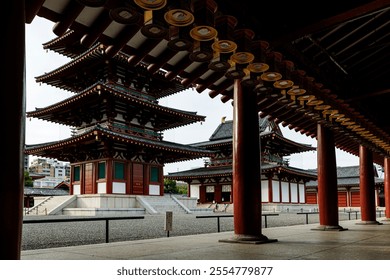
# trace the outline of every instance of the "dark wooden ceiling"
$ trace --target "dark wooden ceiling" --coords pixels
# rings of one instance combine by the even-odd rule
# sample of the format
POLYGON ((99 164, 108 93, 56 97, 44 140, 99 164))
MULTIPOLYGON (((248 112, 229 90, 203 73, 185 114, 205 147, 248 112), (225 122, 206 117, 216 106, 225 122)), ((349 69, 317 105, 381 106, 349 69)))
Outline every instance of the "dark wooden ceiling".
POLYGON ((255 89, 258 93, 258 109, 262 116, 267 116, 282 124, 311 137, 316 137, 316 129, 318 121, 331 128, 335 135, 336 147, 355 155, 359 155, 359 145, 363 144, 373 151, 375 163, 383 164, 383 157, 390 155, 390 120, 388 116, 390 73, 390 0, 365 1, 361 0, 339 1, 336 5, 327 1, 290 1, 282 3, 278 1, 261 2, 250 0, 233 1, 223 0, 150 1, 142 0, 32 0, 26 2, 26 23, 33 23, 34 16, 41 16, 53 22, 53 36, 62 36, 71 29, 75 34, 78 42, 87 47, 98 41, 106 46, 106 56, 114 56, 119 50, 131 56, 129 65, 142 64, 152 73, 161 70, 165 71, 167 79, 179 78, 185 87, 194 87, 199 93, 208 92, 211 98, 220 97, 222 102, 232 101, 233 81, 226 73, 232 70, 216 70, 209 67, 216 57, 207 57, 210 41, 195 40, 188 33, 194 27, 208 26, 217 30, 218 36, 213 39, 234 41, 237 45, 237 52, 248 52, 255 55, 254 61, 269 64, 269 70, 282 74, 283 80, 290 80, 328 108, 306 106, 307 102, 292 102, 289 95, 281 93, 280 89, 257 77, 255 89), (164 21, 164 14, 175 9, 181 9, 193 15, 194 20, 189 23, 179 22, 175 26, 164 21), (147 27, 144 23, 148 15, 152 15, 152 20, 147 27), (162 26, 167 33, 153 33, 162 26), (178 38, 183 40, 177 45, 169 43, 178 38), (196 47, 199 42, 201 52, 196 47))
POLYGON ((365 0, 341 1, 336 4, 331 4, 327 1, 300 1, 299 5, 292 0, 282 4, 275 1, 268 3, 266 7, 256 7, 257 1, 243 1, 217 1, 220 9, 228 13, 233 13, 244 26, 255 30, 257 37, 269 42, 273 50, 279 51, 288 59, 293 60, 296 66, 304 70, 346 102, 372 120, 379 126, 389 132, 390 128, 390 120, 387 116, 386 111, 390 94, 390 1, 369 1, 365 0))

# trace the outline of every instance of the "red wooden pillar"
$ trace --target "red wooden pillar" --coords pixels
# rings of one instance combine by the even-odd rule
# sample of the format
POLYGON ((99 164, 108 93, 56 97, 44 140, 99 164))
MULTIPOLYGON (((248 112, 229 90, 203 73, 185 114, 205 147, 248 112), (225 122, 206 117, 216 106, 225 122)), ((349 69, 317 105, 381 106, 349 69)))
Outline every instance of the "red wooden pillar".
POLYGON ((114 164, 112 159, 110 158, 111 159, 107 159, 107 164, 106 168, 107 172, 106 177, 106 194, 112 194, 113 186, 113 176, 114 178, 113 169, 113 164, 114 164))
POLYGON ((316 229, 323 230, 344 230, 339 224, 338 209, 337 171, 336 166, 336 160, 334 139, 332 131, 331 131, 319 123, 317 126, 317 165, 318 187, 319 220, 321 225, 316 229))
POLYGON ((3 30, 2 47, 3 58, 2 65, 3 74, 1 76, 1 83, 4 91, 11 94, 2 94, 1 104, 6 104, 2 109, 0 114, 3 121, 3 129, 7 132, 6 137, 3 137, 3 144, 6 149, 3 154, 3 160, 7 163, 7 167, 0 191, 0 203, 1 207, 0 216, 0 259, 4 259, 13 260, 20 259, 22 230, 23 212, 24 174, 25 116, 25 24, 25 1, 20 0, 2 2, 3 16, 3 21, 7 27, 3 30))
POLYGON ((251 87, 242 85, 240 80, 236 79, 234 82, 234 98, 233 121, 233 185, 234 207, 234 235, 230 240, 220 240, 226 242, 261 243, 277 241, 271 240, 262 234, 261 198, 260 163, 260 146, 258 114, 256 106, 256 94, 251 87))
POLYGON ((92 163, 92 185, 93 183, 92 192, 93 194, 97 194, 98 192, 98 169, 99 161, 96 161, 92 163))
MULTIPOLYGON (((131 161, 127 161, 126 166, 126 168, 125 175, 126 173, 125 180, 126 185, 125 190, 126 190, 125 193, 127 194, 131 194, 132 192, 132 163, 131 161)), ((161 170, 160 172, 162 172, 161 170)))
POLYGON ((218 182, 215 186, 214 193, 214 198, 217 203, 221 203, 222 201, 222 185, 219 183, 218 182))
MULTIPOLYGON (((144 186, 143 190, 143 194, 145 195, 149 195, 149 191, 150 173, 150 165, 148 164, 144 164, 143 167, 143 185, 144 186)), ((163 195, 163 192, 160 194, 163 195)))
POLYGON ((187 191, 187 197, 191 197, 191 184, 192 180, 188 180, 187 183, 188 184, 187 191))
POLYGON ((359 148, 360 170, 360 196, 361 218, 361 224, 379 224, 376 220, 375 192, 374 170, 373 167, 373 158, 372 153, 369 149, 362 145, 361 144, 359 148))
POLYGON ((384 158, 384 185, 385 205, 385 217, 386 219, 390 219, 390 159, 389 157, 385 157, 387 158, 384 158))
POLYGON ((272 182, 273 174, 268 174, 267 176, 268 182, 267 180, 268 184, 268 202, 270 203, 274 202, 273 195, 273 191, 272 186, 273 188, 272 182))
MULTIPOLYGON (((231 184, 231 201, 229 202, 234 203, 234 195, 233 184, 232 182, 231 184)), ((231 177, 231 183, 232 181, 232 179, 231 177)))
MULTIPOLYGON (((163 170, 163 166, 159 166, 158 169, 159 174, 160 190, 160 195, 164 195, 164 179, 163 170)), ((130 163, 129 164, 130 166, 130 163)))
POLYGON ((200 203, 206 203, 206 186, 202 184, 200 184, 199 189, 199 199, 200 203))
POLYGON ((80 194, 85 194, 85 163, 84 163, 80 165, 80 194))

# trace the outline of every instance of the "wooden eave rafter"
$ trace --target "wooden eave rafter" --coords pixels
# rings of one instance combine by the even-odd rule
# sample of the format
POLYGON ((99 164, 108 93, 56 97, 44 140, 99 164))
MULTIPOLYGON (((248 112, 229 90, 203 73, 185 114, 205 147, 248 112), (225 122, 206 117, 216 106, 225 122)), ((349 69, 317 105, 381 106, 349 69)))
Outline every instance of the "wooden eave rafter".
MULTIPOLYGON (((59 3, 64 6, 59 9, 55 0, 36 0, 26 5, 27 9, 26 22, 31 22, 36 15, 42 16, 56 23, 53 30, 58 36, 63 35, 69 28, 79 35, 80 39, 93 33, 98 40, 108 45, 109 51, 105 51, 108 55, 112 56, 121 51, 132 57, 131 61, 137 64, 144 64, 145 68, 153 74, 156 70, 156 66, 164 68, 165 78, 170 79, 180 78, 183 87, 194 86, 201 92, 207 88, 211 90, 210 97, 221 95, 221 102, 227 102, 233 98, 232 90, 233 80, 226 79, 222 82, 216 78, 223 77, 218 73, 214 73, 206 66, 210 61, 200 61, 193 49, 177 50, 172 52, 167 45, 160 44, 154 45, 149 38, 135 39, 144 36, 139 32, 143 26, 142 20, 135 21, 131 24, 124 24, 119 21, 110 23, 105 27, 98 28, 99 23, 97 11, 104 13, 126 9, 120 1, 101 1, 101 7, 89 6, 93 2, 80 0, 59 3), (94 14, 95 18, 85 16, 94 14), (139 46, 145 46, 144 52, 139 46), (112 28, 117 27, 116 32, 112 28)), ((289 79, 315 97, 352 120, 357 124, 353 127, 344 126, 340 129, 340 123, 335 123, 335 118, 329 118, 321 112, 312 112, 313 108, 299 104, 299 109, 305 111, 304 118, 292 118, 276 113, 272 117, 282 121, 288 117, 291 126, 301 133, 311 137, 316 137, 316 125, 319 121, 334 131, 337 147, 358 156, 358 143, 363 143, 375 153, 375 162, 383 162, 383 156, 390 156, 389 134, 380 127, 368 121, 368 117, 361 114, 357 116, 351 108, 343 105, 343 101, 325 87, 318 87, 318 83, 306 78, 306 74, 296 75, 298 67, 271 48, 264 48, 255 53, 257 61, 266 63, 270 66, 269 71, 276 71, 282 74, 283 79, 289 79), (357 133, 358 129, 362 129, 367 134, 357 133), (351 141, 344 142, 345 137, 349 137, 351 141)), ((193 0, 190 5, 173 2, 160 11, 152 11, 156 16, 156 23, 169 25, 158 17, 168 9, 179 8, 192 14, 195 19, 193 25, 211 24, 221 16, 217 3, 221 1, 209 0, 193 0), (204 7, 199 10, 194 7, 204 7)), ((229 39, 238 43, 238 49, 243 52, 251 52, 251 47, 256 34, 249 29, 236 28, 237 23, 218 26, 218 30, 225 37, 217 39, 229 39)), ((346 12, 330 19, 333 23, 337 20, 341 22, 353 18, 356 12, 365 13, 364 8, 376 9, 380 6, 388 5, 388 1, 372 1, 372 3, 346 12)), ((137 13, 143 18, 144 9, 133 3, 127 3, 127 8, 131 7, 134 17, 137 13)), ((258 110, 271 115, 271 104, 261 106, 258 110)), ((267 87, 277 96, 282 97, 279 90, 269 83, 267 87)), ((189 26, 174 26, 175 31, 188 30, 189 26)), ((316 23, 325 26, 328 19, 324 19, 316 23)), ((197 43, 186 32, 183 37, 197 43)), ((311 29, 320 28, 313 23, 311 29)), ((267 82, 256 78, 260 84, 267 82)), ((306 29, 302 28, 300 32, 307 33, 306 29)))

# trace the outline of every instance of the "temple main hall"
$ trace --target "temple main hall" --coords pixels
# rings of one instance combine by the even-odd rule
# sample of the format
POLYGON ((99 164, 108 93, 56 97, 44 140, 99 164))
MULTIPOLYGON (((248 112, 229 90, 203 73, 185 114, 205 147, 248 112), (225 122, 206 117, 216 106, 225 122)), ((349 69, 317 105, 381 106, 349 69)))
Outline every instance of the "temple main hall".
MULTIPOLYGON (((317 175, 316 171, 310 171, 290 166, 288 157, 293 154, 311 151, 315 151, 316 148, 306 144, 299 143, 284 137, 279 125, 273 121, 259 116, 259 141, 260 150, 261 182, 259 182, 259 188, 261 188, 261 203, 284 204, 294 204, 299 205, 306 204, 306 183, 317 180, 317 175)), ((186 182, 188 186, 188 196, 197 198, 199 203, 204 204, 216 203, 227 204, 233 203, 233 159, 232 155, 233 143, 233 121, 222 118, 221 122, 209 138, 209 141, 200 142, 191 144, 192 146, 214 151, 213 156, 206 160, 203 167, 195 168, 178 172, 171 172, 164 176, 166 178, 186 182)))

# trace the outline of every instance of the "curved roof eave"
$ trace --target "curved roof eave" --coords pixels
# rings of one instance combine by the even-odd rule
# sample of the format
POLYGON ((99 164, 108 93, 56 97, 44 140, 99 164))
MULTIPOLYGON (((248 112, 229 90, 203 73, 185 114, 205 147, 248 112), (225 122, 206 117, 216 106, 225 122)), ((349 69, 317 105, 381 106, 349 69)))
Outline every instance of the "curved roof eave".
POLYGON ((215 152, 207 150, 176 143, 165 141, 159 141, 125 134, 117 132, 113 132, 98 125, 91 128, 82 134, 72 137, 57 141, 33 145, 26 145, 26 153, 31 154, 41 151, 53 149, 58 149, 73 144, 91 140, 97 137, 105 137, 115 140, 113 141, 123 142, 147 148, 179 153, 183 154, 194 155, 199 157, 209 157, 215 152))

